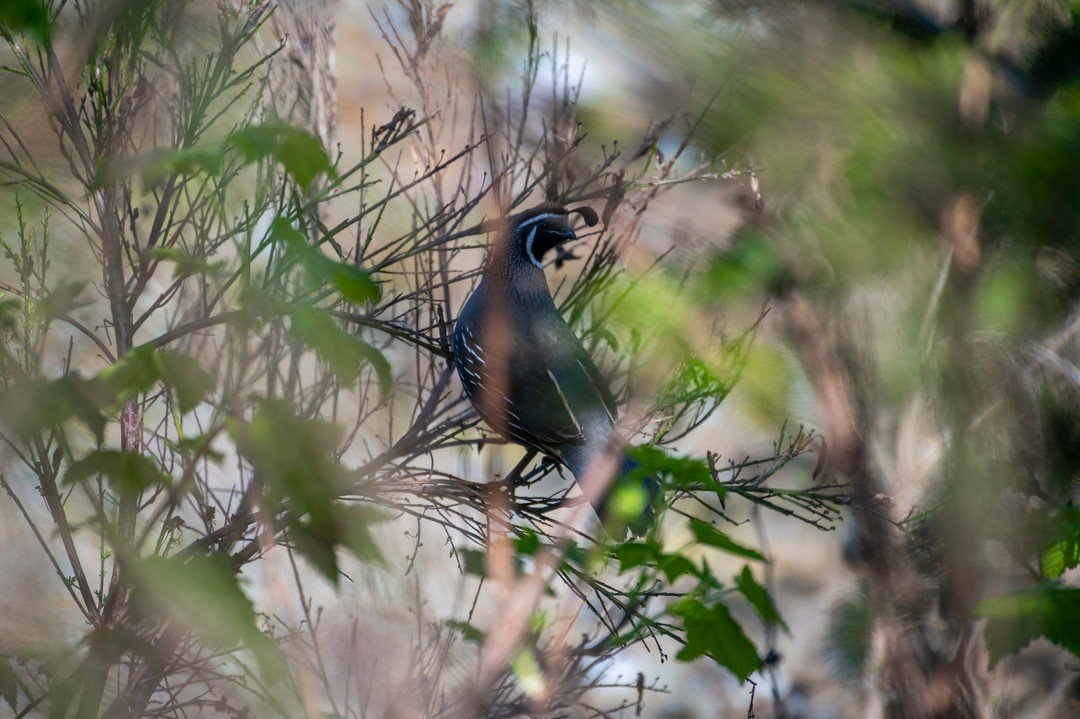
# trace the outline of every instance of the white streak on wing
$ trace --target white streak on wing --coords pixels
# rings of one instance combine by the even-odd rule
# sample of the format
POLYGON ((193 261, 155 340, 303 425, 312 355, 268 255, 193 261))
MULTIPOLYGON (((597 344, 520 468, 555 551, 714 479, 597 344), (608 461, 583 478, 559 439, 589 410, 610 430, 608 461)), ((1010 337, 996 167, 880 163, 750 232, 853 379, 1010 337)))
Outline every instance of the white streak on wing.
POLYGON ((520 416, 511 408, 507 407, 505 410, 509 423, 524 430, 524 423, 520 416))
POLYGON ((468 375, 478 384, 482 381, 481 375, 470 366, 463 355, 463 352, 467 352, 478 360, 479 358, 469 345, 465 335, 469 331, 464 328, 462 332, 455 335, 455 353, 459 355, 460 359, 457 364, 460 370, 468 375))
MULTIPOLYGON (((470 346, 469 342, 470 341, 463 336, 462 340, 462 344, 465 350, 477 360, 481 365, 486 365, 486 362, 481 355, 470 346)), ((472 338, 472 333, 466 327, 462 335, 468 335, 469 338, 472 338)))
POLYGON ((565 395, 562 391, 560 386, 556 378, 550 369, 548 369, 547 373, 553 383, 566 410, 579 434, 582 432, 581 426, 573 412, 565 395))
POLYGON ((533 244, 538 227, 533 227, 528 236, 526 242, 526 254, 531 263, 543 270, 543 266, 539 259, 536 258, 533 253, 533 244))

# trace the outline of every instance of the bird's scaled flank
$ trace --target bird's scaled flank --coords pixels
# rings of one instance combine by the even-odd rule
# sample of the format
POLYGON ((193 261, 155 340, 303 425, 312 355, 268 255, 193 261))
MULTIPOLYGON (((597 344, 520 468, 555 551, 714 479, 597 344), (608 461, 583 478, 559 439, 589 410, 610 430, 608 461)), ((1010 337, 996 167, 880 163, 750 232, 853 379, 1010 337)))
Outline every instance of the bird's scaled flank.
POLYGON ((577 237, 570 226, 570 214, 580 214, 589 227, 599 222, 596 212, 587 207, 570 210, 557 203, 546 202, 507 218, 488 252, 481 280, 458 315, 453 336, 453 358, 466 394, 484 421, 502 437, 548 456, 568 469, 585 490, 607 531, 616 538, 624 536, 627 525, 635 536, 646 533, 662 497, 662 487, 655 477, 636 478, 636 465, 624 452, 624 440, 614 432, 618 408, 607 383, 586 350, 556 308, 543 272, 543 257, 549 251, 577 237), (614 507, 609 500, 616 496, 641 497, 641 501, 620 502, 614 507), (617 471, 589 471, 613 464, 617 471), (623 486, 633 476, 634 487, 623 486))

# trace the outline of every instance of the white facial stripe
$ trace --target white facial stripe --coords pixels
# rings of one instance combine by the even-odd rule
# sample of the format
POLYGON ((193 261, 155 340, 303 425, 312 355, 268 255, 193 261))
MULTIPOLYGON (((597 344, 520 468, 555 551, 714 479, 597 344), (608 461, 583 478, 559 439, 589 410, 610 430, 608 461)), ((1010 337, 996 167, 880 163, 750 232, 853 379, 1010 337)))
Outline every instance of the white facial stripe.
POLYGON ((538 215, 523 222, 518 227, 520 230, 532 224, 542 220, 554 218, 566 218, 566 215, 555 213, 547 213, 538 215))
POLYGON ((533 227, 526 240, 525 250, 528 258, 532 264, 543 270, 543 266, 539 259, 534 256, 533 249, 533 244, 538 227, 533 227))

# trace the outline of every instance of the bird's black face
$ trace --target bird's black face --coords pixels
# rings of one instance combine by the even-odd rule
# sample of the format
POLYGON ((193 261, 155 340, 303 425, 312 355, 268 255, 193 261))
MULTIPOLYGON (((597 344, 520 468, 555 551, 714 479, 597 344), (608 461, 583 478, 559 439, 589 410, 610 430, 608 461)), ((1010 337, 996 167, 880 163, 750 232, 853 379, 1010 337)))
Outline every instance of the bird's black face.
POLYGON ((513 234, 515 249, 531 264, 542 269, 542 259, 548 251, 568 241, 577 239, 569 220, 570 215, 576 213, 581 214, 587 225, 594 226, 598 220, 595 211, 588 207, 576 208, 570 211, 556 203, 544 203, 521 215, 512 222, 511 229, 513 234))
POLYGON ((546 212, 522 219, 516 226, 515 231, 518 247, 526 259, 538 268, 543 268, 542 258, 548 251, 565 242, 577 239, 576 235, 569 225, 568 216, 565 212, 546 212))

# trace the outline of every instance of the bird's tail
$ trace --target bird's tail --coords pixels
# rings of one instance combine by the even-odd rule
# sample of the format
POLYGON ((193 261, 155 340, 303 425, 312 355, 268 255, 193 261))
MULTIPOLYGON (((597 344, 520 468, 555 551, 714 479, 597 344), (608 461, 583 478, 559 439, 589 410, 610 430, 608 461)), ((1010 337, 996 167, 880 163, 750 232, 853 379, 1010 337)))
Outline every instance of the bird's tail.
MULTIPOLYGON (((654 523, 656 515, 664 502, 663 486, 658 477, 646 473, 638 463, 626 454, 624 450, 620 450, 620 463, 618 472, 599 496, 593 495, 590 501, 604 528, 611 537, 620 540, 625 539, 627 528, 635 536, 643 536, 654 523)), ((579 482, 585 477, 592 461, 604 452, 611 451, 610 445, 570 445, 563 448, 560 455, 563 462, 579 482)))
POLYGON ((656 515, 664 504, 663 484, 658 477, 645 473, 640 465, 632 458, 623 453, 619 471, 605 492, 594 504, 594 508, 607 531, 616 539, 625 538, 627 528, 635 538, 645 535, 655 522, 656 515))

